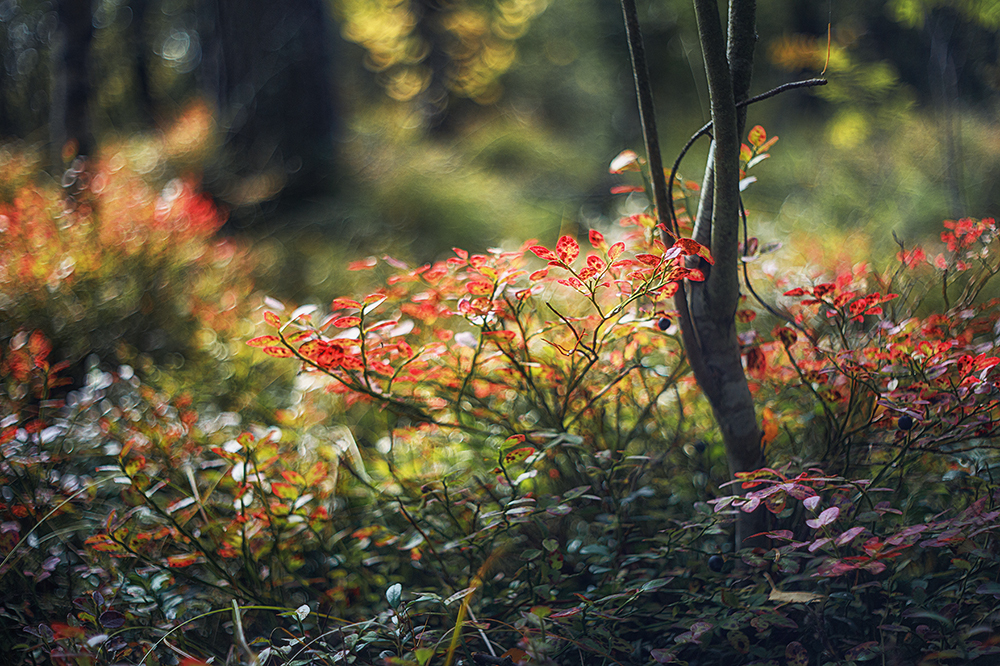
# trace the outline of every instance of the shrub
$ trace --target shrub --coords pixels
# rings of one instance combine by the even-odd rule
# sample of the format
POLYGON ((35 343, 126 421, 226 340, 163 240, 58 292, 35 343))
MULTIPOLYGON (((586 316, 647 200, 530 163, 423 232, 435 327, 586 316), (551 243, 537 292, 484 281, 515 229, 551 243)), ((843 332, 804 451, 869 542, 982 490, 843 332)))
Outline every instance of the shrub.
MULTIPOLYGON (((0 365, 0 470, 4 648, 30 662, 199 664, 208 659, 279 664, 348 662, 357 664, 528 663, 848 663, 880 658, 889 663, 995 660, 998 490, 992 476, 998 362, 992 356, 996 302, 977 303, 995 269, 992 221, 949 222, 939 261, 901 248, 900 265, 887 274, 852 266, 806 283, 775 282, 778 304, 741 310, 744 361, 762 403, 769 468, 743 476, 731 491, 722 446, 701 435, 710 417, 694 390, 676 335, 676 314, 663 306, 680 278, 699 279, 683 259, 709 253, 691 240, 664 247, 648 214, 627 215, 619 232, 590 230, 586 252, 573 237, 478 255, 458 251, 448 260, 415 268, 387 258, 391 276, 370 296, 336 298, 327 313, 312 305, 286 311, 276 302, 262 315, 268 330, 249 345, 302 364, 293 401, 278 414, 227 411, 165 382, 158 391, 128 364, 109 372, 91 366, 78 389, 61 398, 63 365, 43 332, 25 328, 8 339, 0 365), (751 511, 768 512, 770 547, 733 552, 729 535, 735 515, 751 511), (917 297, 942 277, 946 316, 917 297)), ((744 240, 748 276, 764 251, 754 239, 744 240)), ((379 263, 370 257, 352 265, 362 271, 379 263)))
POLYGON ((23 183, 11 199, 0 204, 0 339, 8 340, 19 331, 39 330, 53 343, 53 357, 69 362, 74 382, 81 384, 91 356, 109 368, 127 362, 148 378, 166 384, 165 371, 186 368, 210 396, 246 407, 246 376, 265 367, 251 362, 236 340, 246 334, 244 321, 256 299, 252 278, 255 267, 252 255, 236 241, 215 236, 226 217, 190 178, 173 178, 158 188, 128 166, 121 150, 88 163, 77 163, 65 173, 61 187, 30 180, 23 172, 33 166, 28 162, 9 161, 1 177, 23 183))

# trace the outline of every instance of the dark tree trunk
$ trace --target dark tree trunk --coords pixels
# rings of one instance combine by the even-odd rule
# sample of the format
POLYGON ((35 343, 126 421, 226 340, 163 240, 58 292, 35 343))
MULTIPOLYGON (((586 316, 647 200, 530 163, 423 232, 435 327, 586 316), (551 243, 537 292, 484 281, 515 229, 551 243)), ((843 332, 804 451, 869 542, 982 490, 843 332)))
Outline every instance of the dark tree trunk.
POLYGON ((217 106, 220 123, 225 134, 225 146, 232 160, 231 171, 239 177, 268 173, 289 183, 300 195, 323 191, 333 163, 333 140, 336 120, 330 65, 328 25, 325 6, 321 0, 289 0, 280 4, 267 0, 216 0, 205 37, 204 85, 217 106))
POLYGON ((50 115, 50 135, 54 166, 62 166, 66 157, 74 157, 64 153, 75 144, 75 148, 72 152, 79 155, 89 155, 93 148, 89 108, 91 89, 89 77, 89 49, 93 35, 92 0, 57 0, 58 26, 52 50, 53 71, 52 76, 52 93, 50 115))
POLYGON ((445 32, 441 25, 441 16, 446 0, 410 0, 417 19, 416 31, 427 46, 428 51, 423 63, 430 71, 430 80, 425 90, 421 92, 417 100, 426 127, 433 134, 443 134, 449 130, 453 116, 450 112, 451 99, 447 78, 447 70, 451 59, 444 45, 445 32))
POLYGON ((143 33, 145 29, 145 21, 150 0, 131 0, 132 19, 128 29, 130 48, 133 59, 133 68, 136 84, 136 106, 139 112, 141 122, 146 123, 154 119, 155 109, 150 78, 150 50, 148 42, 143 33))

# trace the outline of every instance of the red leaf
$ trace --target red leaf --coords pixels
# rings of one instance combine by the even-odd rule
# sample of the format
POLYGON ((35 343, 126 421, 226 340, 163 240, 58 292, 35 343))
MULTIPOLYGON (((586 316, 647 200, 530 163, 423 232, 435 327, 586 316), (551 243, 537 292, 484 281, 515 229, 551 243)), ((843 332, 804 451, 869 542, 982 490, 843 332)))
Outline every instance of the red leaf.
POLYGON ((335 298, 331 304, 331 310, 352 309, 361 309, 361 304, 353 300, 345 298, 335 298))
POLYGON ((815 519, 806 520, 806 524, 811 528, 816 529, 833 523, 839 515, 840 511, 839 507, 830 507, 825 510, 815 519))
POLYGON ((526 437, 524 434, 516 434, 512 435, 505 440, 503 445, 506 449, 506 447, 515 446, 525 441, 526 437))
POLYGON ((626 185, 619 185, 611 188, 610 193, 615 194, 638 192, 645 192, 645 188, 640 186, 626 185))
POLYGON ((639 158, 637 154, 631 150, 624 150, 610 162, 609 173, 614 174, 619 174, 625 171, 640 171, 639 158))
POLYGON ((286 470, 281 473, 283 478, 290 483, 302 486, 307 485, 304 477, 298 472, 294 470, 286 470))
POLYGON ((594 229, 589 230, 589 240, 592 245, 595 249, 602 249, 606 246, 606 242, 602 234, 594 229))
POLYGON ((280 328, 281 324, 281 321, 278 315, 270 311, 265 311, 263 316, 266 323, 275 328, 280 328))
POLYGON ((291 344, 296 344, 305 340, 313 336, 313 332, 308 330, 304 330, 300 331, 297 331, 285 337, 286 343, 291 344))
POLYGON ((492 294, 493 288, 491 283, 479 280, 477 281, 472 281, 466 284, 466 289, 470 294, 478 296, 486 296, 492 294))
POLYGON ((606 267, 605 261, 596 255, 592 254, 587 256, 587 263, 588 267, 597 272, 603 271, 606 267))
POLYGON ((354 316, 344 316, 346 317, 341 317, 333 321, 332 326, 339 328, 346 328, 356 326, 361 323, 360 317, 354 316))
POLYGON ((352 271, 357 271, 370 269, 376 266, 378 260, 373 256, 366 257, 368 258, 355 261, 348 264, 347 270, 352 271))
POLYGON ((675 241, 674 245, 680 247, 685 254, 690 255, 699 256, 703 258, 710 264, 714 264, 714 260, 708 248, 692 239, 686 238, 680 238, 675 241))
POLYGON ((767 134, 763 127, 757 125, 751 129, 748 135, 748 139, 753 146, 758 147, 765 143, 767 139, 767 134))
POLYGON ((554 253, 554 252, 543 246, 536 245, 529 248, 530 251, 540 258, 547 261, 559 261, 559 256, 554 253))
POLYGON ((294 500, 298 498, 299 494, 295 486, 286 483, 276 482, 271 482, 271 491, 279 498, 289 500, 294 500))
POLYGON ((269 335, 265 335, 247 341, 246 345, 253 347, 266 347, 275 345, 281 342, 280 338, 277 336, 269 335))
POLYGON ((608 254, 609 258, 613 261, 617 259, 624 251, 626 246, 623 242, 618 242, 609 247, 608 254))
POLYGON ((524 447, 516 449, 504 454, 503 459, 504 464, 508 465, 520 463, 526 459, 536 451, 533 447, 524 447))
POLYGON ((572 263, 577 257, 580 251, 579 246, 576 240, 570 236, 563 235, 557 242, 556 249, 560 259, 567 264, 572 263))
POLYGON ((183 568, 194 564, 199 560, 200 556, 196 553, 190 553, 181 555, 171 556, 167 558, 168 566, 176 568, 183 568))

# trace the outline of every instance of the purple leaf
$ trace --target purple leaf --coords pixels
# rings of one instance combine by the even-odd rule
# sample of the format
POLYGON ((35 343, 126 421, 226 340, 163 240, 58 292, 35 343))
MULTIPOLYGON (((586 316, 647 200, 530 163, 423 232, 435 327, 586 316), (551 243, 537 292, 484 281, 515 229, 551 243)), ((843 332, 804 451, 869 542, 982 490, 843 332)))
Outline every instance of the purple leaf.
POLYGON ((825 510, 815 519, 807 520, 806 524, 813 529, 817 529, 830 524, 835 521, 839 515, 840 511, 839 507, 830 507, 825 510))

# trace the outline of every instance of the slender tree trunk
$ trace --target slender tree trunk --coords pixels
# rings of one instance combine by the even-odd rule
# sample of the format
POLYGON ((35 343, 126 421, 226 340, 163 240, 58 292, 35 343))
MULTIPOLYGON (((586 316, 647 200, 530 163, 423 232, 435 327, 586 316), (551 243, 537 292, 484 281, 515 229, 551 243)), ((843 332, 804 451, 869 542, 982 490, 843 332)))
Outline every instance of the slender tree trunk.
MULTIPOLYGON (((723 438, 731 474, 756 470, 762 465, 761 434, 756 417, 754 402, 744 373, 735 320, 740 295, 738 250, 741 206, 739 188, 739 153, 746 112, 736 105, 748 97, 756 37, 754 0, 730 0, 728 40, 723 33, 716 0, 694 0, 710 92, 713 140, 694 232, 695 239, 710 247, 716 264, 702 266, 707 279, 700 283, 689 283, 687 290, 677 296, 687 299, 686 308, 690 314, 690 325, 682 328, 686 348, 698 350, 691 356, 694 375, 709 401, 723 438)), ((752 514, 740 514, 737 526, 737 544, 744 546, 761 545, 762 539, 747 538, 766 529, 766 515, 762 509, 752 514)))
MULTIPOLYGON (((744 372, 734 317, 740 298, 738 250, 741 206, 739 188, 739 158, 745 111, 736 105, 748 97, 756 37, 754 0, 730 0, 728 40, 724 34, 716 0, 694 0, 701 43, 708 75, 714 136, 693 238, 711 249, 715 264, 701 263, 706 281, 685 283, 675 296, 687 356, 696 379, 708 399, 722 434, 731 475, 754 470, 762 466, 761 439, 753 401, 744 372)), ((673 225, 667 214, 667 189, 664 181, 644 53, 633 0, 622 0, 658 218, 667 230, 673 225)), ((736 536, 737 547, 762 545, 763 539, 749 538, 765 530, 766 517, 763 511, 738 516, 736 536)), ((668 246, 674 241, 666 233, 663 239, 668 246)))
POLYGON ((445 49, 443 29, 441 25, 442 11, 444 4, 441 0, 410 0, 417 21, 416 30, 426 44, 429 51, 423 62, 430 71, 430 81, 426 89, 419 96, 417 101, 426 126, 432 134, 445 134, 452 129, 450 121, 453 117, 449 107, 453 102, 448 88, 447 73, 450 57, 445 49))

